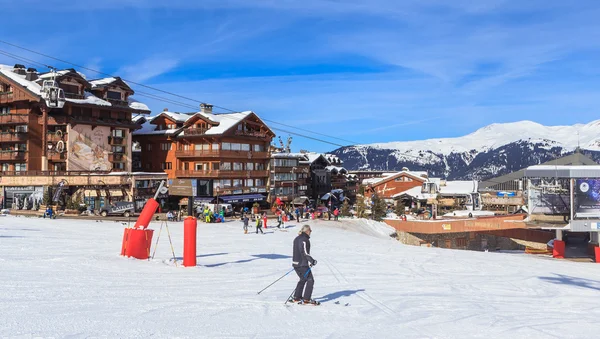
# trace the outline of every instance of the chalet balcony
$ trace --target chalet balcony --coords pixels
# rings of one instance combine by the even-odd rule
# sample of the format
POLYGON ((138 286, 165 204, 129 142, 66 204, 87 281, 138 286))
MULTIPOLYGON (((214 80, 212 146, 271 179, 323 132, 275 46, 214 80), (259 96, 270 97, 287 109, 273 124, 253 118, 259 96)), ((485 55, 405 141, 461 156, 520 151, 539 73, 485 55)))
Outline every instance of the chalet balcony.
POLYGON ((65 98, 72 99, 77 99, 81 100, 85 99, 85 96, 77 93, 73 93, 65 92, 65 98))
POLYGON ((27 152, 26 151, 6 150, 0 150, 0 160, 19 160, 21 161, 26 160, 27 156, 27 152))
POLYGON ((123 153, 119 153, 113 152, 113 153, 109 155, 109 161, 112 162, 123 162, 124 160, 124 155, 123 153))
POLYGON ((9 102, 13 101, 13 92, 4 92, 0 93, 0 102, 9 102))
POLYGON ((114 106, 127 107, 129 106, 129 103, 126 101, 125 101, 118 99, 105 98, 103 99, 109 102, 114 106))
POLYGON ((216 157, 216 158, 220 157, 220 151, 195 150, 180 150, 175 152, 176 157, 179 158, 194 158, 209 157, 213 158, 216 157))
POLYGON ((22 114, 3 114, 1 115, 0 116, 0 124, 27 124, 28 122, 28 115, 22 114))
POLYGON ((47 140, 55 143, 61 140, 63 140, 65 143, 67 140, 67 136, 66 132, 64 132, 62 133, 62 137, 58 135, 54 132, 48 132, 47 135, 47 140))
POLYGON ((54 161, 66 161, 67 157, 67 152, 62 152, 62 153, 54 151, 49 151, 47 154, 49 160, 54 161))
POLYGON ((4 132, 0 132, 0 142, 19 142, 26 141, 27 139, 27 133, 21 132, 7 132, 9 133, 4 132))
POLYGON ((254 159, 268 159, 270 153, 266 152, 262 152, 244 151, 239 151, 221 150, 221 157, 224 158, 233 158, 254 159))
POLYGON ((188 128, 184 130, 184 135, 189 136, 200 135, 204 135, 208 129, 204 128, 188 128))
POLYGON ((49 171, 29 170, 26 171, 0 171, 0 176, 41 176, 45 177, 60 176, 81 176, 98 175, 107 174, 111 171, 49 171))
POLYGON ((108 139, 110 145, 124 145, 125 141, 126 141, 125 138, 121 137, 109 136, 108 139))
MULTIPOLYGON (((50 125, 67 125, 68 121, 67 117, 65 116, 48 115, 47 124, 50 125)), ((38 120, 38 124, 42 125, 43 123, 43 117, 39 115, 38 120)))
POLYGON ((263 178, 267 177, 267 171, 246 171, 224 170, 215 170, 211 171, 197 170, 176 170, 175 173, 176 177, 181 178, 190 178, 188 177, 197 178, 232 178, 236 179, 249 178, 263 178))

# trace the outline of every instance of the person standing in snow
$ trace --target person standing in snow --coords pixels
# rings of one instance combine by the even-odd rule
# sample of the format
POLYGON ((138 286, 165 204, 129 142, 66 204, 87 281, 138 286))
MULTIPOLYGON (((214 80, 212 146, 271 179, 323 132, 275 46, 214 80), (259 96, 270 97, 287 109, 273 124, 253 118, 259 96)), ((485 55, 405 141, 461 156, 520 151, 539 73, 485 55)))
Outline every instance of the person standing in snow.
POLYGON ((300 221, 300 210, 297 206, 295 209, 295 214, 297 223, 301 222, 300 221))
POLYGON ((336 207, 334 211, 333 210, 334 217, 334 221, 338 221, 339 211, 338 207, 337 209, 336 207))
POLYGON ((244 234, 246 234, 248 233, 249 219, 247 215, 244 215, 242 218, 243 224, 244 234))
POLYGON ((258 234, 259 229, 262 235, 263 234, 265 233, 262 230, 262 222, 261 218, 257 217, 259 218, 256 218, 256 234, 258 234))
POLYGON ((263 225, 266 230, 267 227, 267 214, 265 211, 262 217, 263 225))
POLYGON ((319 302, 311 299, 314 284, 314 280, 311 268, 317 264, 317 262, 310 254, 310 250, 311 246, 310 241, 310 235, 312 231, 310 225, 304 225, 301 229, 298 236, 294 239, 293 246, 293 267, 300 279, 295 290, 294 295, 290 301, 298 303, 307 304, 319 305, 319 302))

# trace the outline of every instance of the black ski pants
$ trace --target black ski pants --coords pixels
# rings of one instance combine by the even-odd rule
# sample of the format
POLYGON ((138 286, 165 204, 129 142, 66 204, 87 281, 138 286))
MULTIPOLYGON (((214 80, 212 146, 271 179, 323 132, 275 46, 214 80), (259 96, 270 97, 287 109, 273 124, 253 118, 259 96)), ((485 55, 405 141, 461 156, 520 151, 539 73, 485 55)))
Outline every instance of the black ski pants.
POLYGON ((256 226, 256 233, 258 234, 259 231, 264 234, 263 230, 262 232, 262 227, 260 226, 256 226))
POLYGON ((312 294, 314 283, 314 279, 312 274, 312 270, 306 274, 310 267, 303 266, 301 267, 294 267, 295 271, 300 279, 296 287, 294 295, 294 299, 298 299, 311 300, 312 294))

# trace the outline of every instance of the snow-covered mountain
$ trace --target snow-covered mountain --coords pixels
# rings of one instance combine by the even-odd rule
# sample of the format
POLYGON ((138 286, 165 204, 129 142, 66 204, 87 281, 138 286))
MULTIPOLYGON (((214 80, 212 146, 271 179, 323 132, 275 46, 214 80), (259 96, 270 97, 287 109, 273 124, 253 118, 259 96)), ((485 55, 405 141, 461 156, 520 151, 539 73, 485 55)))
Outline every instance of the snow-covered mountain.
POLYGON ((427 170, 432 175, 455 179, 487 178, 505 174, 531 165, 545 162, 571 153, 579 146, 585 154, 597 161, 600 160, 600 119, 586 124, 578 124, 570 126, 546 126, 530 121, 523 121, 489 125, 463 137, 434 139, 415 141, 380 143, 342 147, 331 152, 344 160, 344 167, 350 169, 391 170, 401 170, 402 166, 414 170, 427 170))

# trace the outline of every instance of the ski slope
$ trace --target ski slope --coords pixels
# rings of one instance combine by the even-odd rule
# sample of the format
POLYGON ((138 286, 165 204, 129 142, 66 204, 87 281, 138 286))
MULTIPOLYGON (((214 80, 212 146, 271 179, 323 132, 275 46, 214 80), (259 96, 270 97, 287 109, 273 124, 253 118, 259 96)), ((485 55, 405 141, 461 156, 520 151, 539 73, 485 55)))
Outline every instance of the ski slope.
MULTIPOLYGON (((49 220, 10 216, 0 218, 0 337, 17 338, 46 337, 69 338, 105 337, 110 338, 404 338, 592 338, 600 331, 600 308, 597 303, 600 286, 600 265, 562 261, 519 254, 488 253, 405 246, 390 238, 388 226, 364 220, 342 222, 312 221, 312 254, 319 262, 314 268, 315 282, 314 297, 324 303, 320 306, 283 305, 298 280, 293 272, 261 294, 256 293, 290 269, 292 240, 299 228, 292 222, 286 232, 268 228, 265 235, 243 234, 239 220, 221 224, 198 224, 198 266, 192 268, 176 267, 171 260, 171 249, 164 228, 154 260, 144 261, 119 256, 123 225, 110 221, 49 220)), ((182 223, 169 223, 176 256, 182 255, 182 223)), ((153 247, 160 224, 151 224, 155 231, 153 247)))

